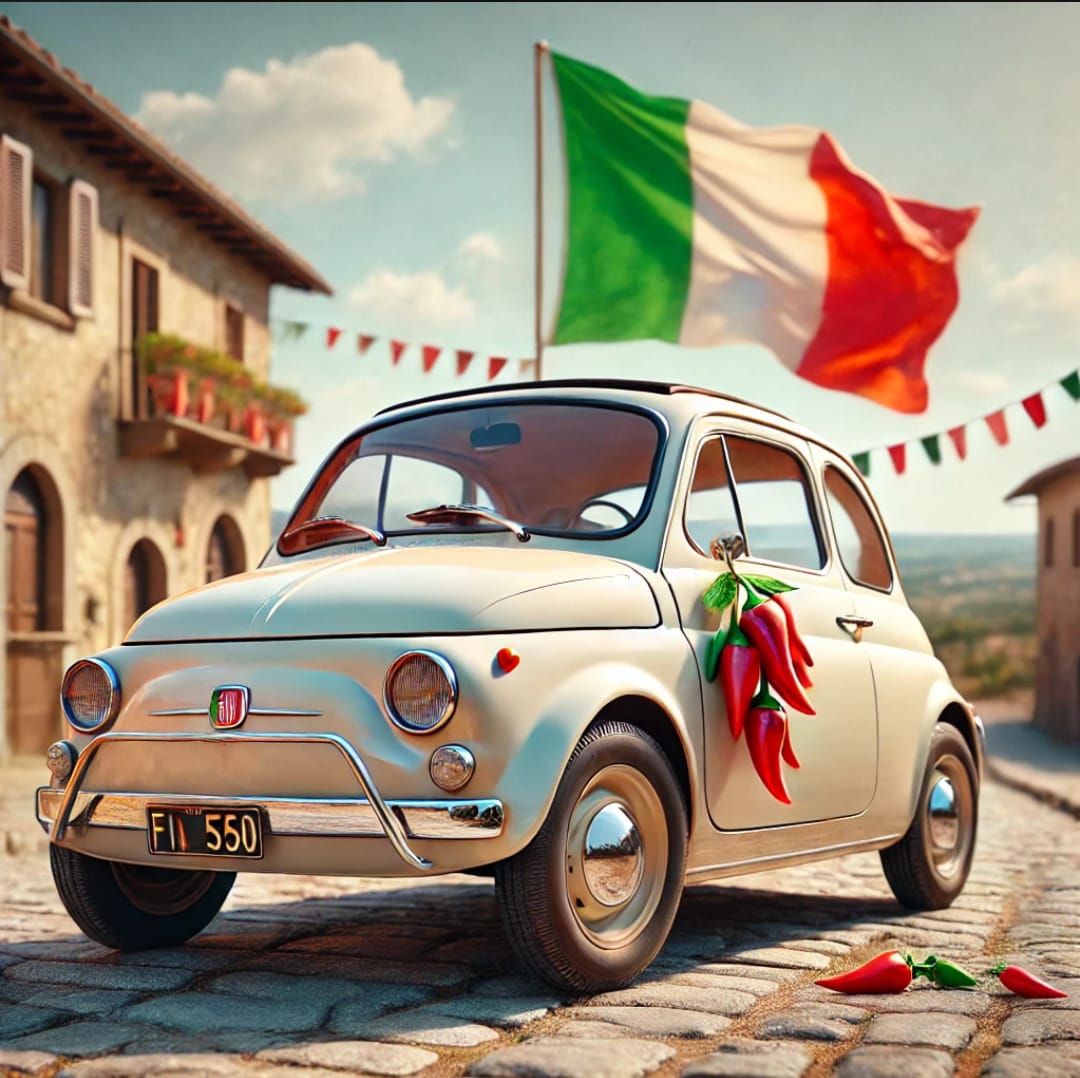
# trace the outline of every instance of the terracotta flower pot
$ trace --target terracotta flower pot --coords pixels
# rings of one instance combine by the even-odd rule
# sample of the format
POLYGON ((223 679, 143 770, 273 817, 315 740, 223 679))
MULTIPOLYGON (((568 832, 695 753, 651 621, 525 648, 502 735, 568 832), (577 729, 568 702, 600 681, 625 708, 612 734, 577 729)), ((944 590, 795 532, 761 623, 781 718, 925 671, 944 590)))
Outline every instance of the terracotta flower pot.
POLYGON ((266 418, 262 411, 255 405, 249 405, 245 413, 245 433, 249 440, 258 445, 262 444, 266 437, 266 418))
POLYGON ((151 392, 155 415, 169 414, 177 416, 186 416, 189 405, 188 370, 180 369, 147 375, 147 385, 151 392))
POLYGON ((203 424, 209 423, 215 413, 216 405, 216 379, 203 377, 199 382, 198 390, 189 404, 190 416, 203 424))

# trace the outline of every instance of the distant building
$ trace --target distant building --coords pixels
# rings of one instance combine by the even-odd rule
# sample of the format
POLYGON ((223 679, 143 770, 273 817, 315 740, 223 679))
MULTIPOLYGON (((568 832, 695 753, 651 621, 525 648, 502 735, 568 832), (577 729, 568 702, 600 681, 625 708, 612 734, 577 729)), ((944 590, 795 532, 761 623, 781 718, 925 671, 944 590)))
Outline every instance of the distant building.
POLYGON ((256 381, 267 381, 270 360, 269 295, 272 284, 329 294, 329 286, 310 266, 10 22, 0 15, 0 496, 5 501, 1 576, 0 755, 41 752, 62 730, 57 696, 63 668, 75 657, 118 642, 136 616, 167 595, 252 566, 268 543, 271 511, 268 478, 293 462, 288 444, 273 446, 255 427, 227 429, 224 418, 192 405, 191 415, 156 404, 133 345, 143 335, 158 330, 241 360, 256 381))
POLYGON ((1080 456, 1053 465, 1031 477, 1009 495, 1007 500, 1032 495, 1038 498, 1037 630, 1039 645, 1036 685, 1035 723, 1046 731, 1063 740, 1080 741, 1080 456))

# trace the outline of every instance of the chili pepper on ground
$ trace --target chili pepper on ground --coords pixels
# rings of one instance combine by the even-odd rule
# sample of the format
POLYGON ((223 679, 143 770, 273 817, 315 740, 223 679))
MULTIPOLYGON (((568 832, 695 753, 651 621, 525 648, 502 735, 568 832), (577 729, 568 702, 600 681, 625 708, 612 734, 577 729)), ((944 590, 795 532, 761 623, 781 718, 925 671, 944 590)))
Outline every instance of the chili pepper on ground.
POLYGON ((903 992, 913 980, 911 958, 894 950, 882 953, 856 969, 840 975, 815 981, 816 985, 840 992, 851 994, 873 993, 878 994, 903 992))
POLYGON ((721 684, 732 737, 737 740, 742 732, 745 720, 761 678, 761 664, 759 654, 737 624, 733 623, 730 629, 720 657, 721 684))
POLYGON ((932 983, 945 988, 965 988, 978 986, 977 979, 960 967, 949 961, 930 955, 921 963, 913 963, 912 968, 913 977, 925 976, 932 983))
POLYGON ((789 637, 794 668, 800 684, 805 688, 813 687, 807 668, 814 666, 813 659, 798 629, 793 612, 783 593, 777 592, 771 596, 772 600, 778 604, 784 613, 789 637))
POLYGON ((783 804, 791 804, 791 798, 785 784, 781 766, 781 757, 787 729, 787 718, 779 702, 764 689, 754 700, 746 718, 747 743, 752 763, 761 781, 772 796, 783 804))
POLYGON ((1027 971, 1014 965, 1001 964, 992 968, 989 972, 997 975, 1001 983, 1013 993, 1030 998, 1067 998, 1068 994, 1048 984, 1027 971))
POLYGON ((794 667, 786 619, 783 609, 774 602, 775 596, 765 600, 748 588, 749 593, 738 624, 759 654, 763 673, 770 686, 793 709, 812 716, 815 712, 800 684, 794 667))

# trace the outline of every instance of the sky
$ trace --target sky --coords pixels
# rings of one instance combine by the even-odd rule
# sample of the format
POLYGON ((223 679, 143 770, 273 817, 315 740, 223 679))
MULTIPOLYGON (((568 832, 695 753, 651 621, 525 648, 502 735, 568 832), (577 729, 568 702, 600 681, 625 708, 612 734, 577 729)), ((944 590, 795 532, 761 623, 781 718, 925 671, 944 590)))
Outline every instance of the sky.
MULTIPOLYGON (((1 11, 243 205, 333 284, 332 298, 274 287, 270 318, 310 325, 300 339, 275 336, 271 381, 299 389, 311 406, 296 428, 297 464, 271 482, 274 508, 288 508, 336 441, 382 408, 414 397, 485 385, 487 356, 511 359, 497 383, 518 380, 518 360, 534 356, 535 160, 534 42, 606 69, 647 93, 702 100, 751 126, 803 124, 827 130, 857 166, 895 195, 982 211, 957 260, 960 305, 928 357, 929 409, 920 415, 902 415, 854 395, 821 389, 795 376, 758 345, 693 349, 653 342, 564 346, 544 349, 544 378, 630 376, 703 385, 777 409, 849 453, 871 450, 871 485, 893 532, 1030 532, 1037 522, 1033 501, 1005 504, 1005 496, 1034 472, 1080 453, 1080 409, 1056 383, 1080 365, 1080 142, 1074 137, 1080 106, 1080 5, 1051 3, 871 4, 402 3, 120 4, 8 3, 1 11), (944 437, 942 464, 931 466, 917 440, 967 423, 968 458, 960 462, 944 437), (1017 402, 1043 387, 1048 423, 1036 429, 1017 402), (981 418, 1004 406, 1011 442, 999 447, 981 418), (907 472, 897 476, 884 447, 909 441, 907 472), (421 344, 447 348, 429 374, 422 373, 421 344), (455 373, 454 348, 479 356, 463 377, 455 373), (410 344, 397 366, 389 358, 390 337, 410 344), (355 347, 359 332, 378 338, 364 356, 355 347), (328 325, 345 331, 332 350, 325 347, 328 325)), ((563 174, 549 73, 543 83, 545 323, 550 322, 562 264, 563 174)))

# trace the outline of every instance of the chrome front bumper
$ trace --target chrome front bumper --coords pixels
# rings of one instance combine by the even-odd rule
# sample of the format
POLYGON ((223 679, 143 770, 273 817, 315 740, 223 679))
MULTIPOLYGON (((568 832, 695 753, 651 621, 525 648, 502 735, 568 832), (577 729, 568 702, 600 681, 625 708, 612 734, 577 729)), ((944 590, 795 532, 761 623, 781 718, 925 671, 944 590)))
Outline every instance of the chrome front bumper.
POLYGON ((263 811, 270 835, 333 837, 385 837, 406 864, 423 870, 437 867, 409 846, 409 839, 471 839, 499 837, 503 827, 503 805, 496 799, 383 801, 363 761, 349 742, 336 734, 238 733, 219 732, 159 734, 158 733, 102 733, 82 749, 65 787, 41 787, 36 791, 37 818, 53 842, 61 840, 68 828, 102 827, 146 831, 148 806, 152 804, 254 807, 263 811), (264 742, 333 745, 346 760, 363 796, 353 799, 283 798, 248 796, 201 796, 192 794, 105 792, 82 791, 89 764, 102 747, 120 742, 163 744, 191 742, 264 742))

